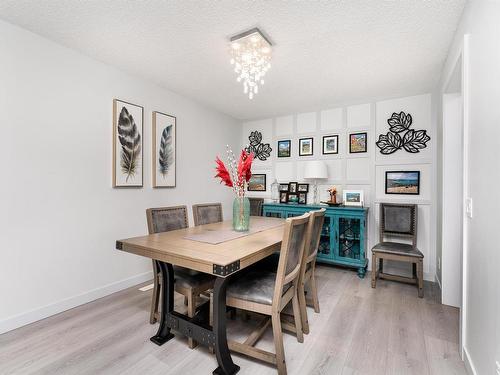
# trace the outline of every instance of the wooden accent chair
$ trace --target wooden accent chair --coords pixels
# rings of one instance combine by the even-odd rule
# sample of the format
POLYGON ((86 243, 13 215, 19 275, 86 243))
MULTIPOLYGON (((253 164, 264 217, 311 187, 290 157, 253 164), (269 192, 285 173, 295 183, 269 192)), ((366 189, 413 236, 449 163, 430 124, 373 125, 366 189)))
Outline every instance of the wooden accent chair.
MULTIPOLYGON (((185 296, 187 303, 187 313, 189 317, 194 317, 196 309, 196 298, 202 293, 212 288, 215 280, 213 276, 182 267, 174 266, 175 282, 175 291, 185 296)), ((177 206, 175 207, 152 208, 146 209, 148 228, 149 234, 171 231, 188 227, 187 206, 177 206)), ((155 260, 153 260, 154 283, 150 319, 150 323, 153 324, 158 321, 159 315, 158 311, 160 294, 160 290, 162 283, 159 271, 159 267, 155 260)), ((196 347, 196 342, 189 338, 189 347, 192 348, 196 347)))
POLYGON ((223 220, 222 207, 222 203, 209 203, 205 204, 197 204, 192 206, 193 212, 194 224, 195 226, 213 223, 218 222, 222 222, 223 220))
POLYGON ((250 204, 250 215, 253 216, 262 216, 263 212, 263 207, 264 199, 262 198, 249 198, 250 204))
POLYGON ((311 214, 307 213, 299 217, 286 219, 277 272, 269 272, 253 269, 236 276, 229 284, 227 288, 227 306, 261 314, 266 316, 253 333, 248 337, 244 343, 229 341, 230 350, 241 353, 277 366, 279 375, 286 374, 286 367, 282 333, 281 312, 292 300, 295 327, 294 331, 297 335, 297 340, 303 343, 303 336, 301 323, 299 302, 297 293, 301 266, 306 239, 309 234, 309 218, 311 214), (276 354, 256 348, 255 345, 262 336, 271 322, 276 354))
POLYGON ((398 204, 380 203, 380 242, 372 248, 372 288, 376 288, 376 281, 378 277, 391 280, 416 284, 418 288, 418 296, 423 299, 423 261, 424 255, 417 249, 417 216, 418 206, 414 204, 398 204), (410 278, 386 273, 383 272, 383 263, 384 259, 413 263, 413 277, 410 278), (412 244, 407 244, 396 242, 384 242, 385 236, 407 238, 411 239, 412 244), (379 259, 379 264, 377 269, 377 259, 379 259))
POLYGON ((326 209, 322 208, 321 210, 310 212, 309 233, 308 243, 306 243, 303 258, 300 274, 298 288, 298 296, 300 305, 302 329, 305 334, 309 334, 309 325, 307 315, 305 292, 305 285, 309 283, 312 301, 312 305, 316 313, 320 312, 319 302, 316 281, 315 272, 316 258, 320 239, 325 217, 326 209))

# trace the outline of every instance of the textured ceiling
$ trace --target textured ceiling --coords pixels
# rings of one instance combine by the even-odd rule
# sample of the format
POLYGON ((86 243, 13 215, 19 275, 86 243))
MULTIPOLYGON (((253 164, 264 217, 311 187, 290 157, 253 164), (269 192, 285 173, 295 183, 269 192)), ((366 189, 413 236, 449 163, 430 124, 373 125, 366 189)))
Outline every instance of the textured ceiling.
POLYGON ((239 119, 248 119, 324 108, 336 103, 372 97, 394 96, 427 92, 435 88, 450 44, 466 0, 412 0, 392 1, 370 0, 320 1, 206 1, 160 0, 138 1, 112 0, 1 0, 0 5, 0 18, 20 26, 114 66, 196 100, 239 119), (228 37, 255 26, 261 27, 275 44, 271 69, 266 77, 266 83, 252 101, 244 94, 229 63, 227 44, 228 37))

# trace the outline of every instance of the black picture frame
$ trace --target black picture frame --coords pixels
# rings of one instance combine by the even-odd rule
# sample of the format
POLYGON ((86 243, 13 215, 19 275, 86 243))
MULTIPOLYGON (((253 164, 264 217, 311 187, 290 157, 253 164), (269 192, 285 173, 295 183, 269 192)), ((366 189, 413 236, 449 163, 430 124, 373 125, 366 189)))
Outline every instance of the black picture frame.
POLYGON ((300 194, 296 193, 287 193, 287 203, 290 204, 298 204, 299 199, 298 195, 300 194))
POLYGON ((298 183, 296 182, 289 182, 288 192, 293 194, 297 194, 298 192, 298 183))
POLYGON ((285 204, 288 202, 288 192, 280 192, 280 197, 279 202, 285 204))
POLYGON ((305 138, 300 138, 299 141, 299 156, 313 156, 314 154, 314 138, 312 137, 309 137, 305 138), (310 140, 311 144, 311 149, 310 153, 303 153, 302 150, 302 142, 309 140, 310 140))
POLYGON ((247 191, 264 192, 266 191, 267 182, 266 179, 266 174, 252 174, 252 175, 249 181, 248 180, 247 191), (259 177, 260 177, 263 176, 263 188, 252 188, 251 185, 252 178, 259 177))
POLYGON ((349 153, 353 154, 360 153, 366 153, 367 151, 367 143, 368 145, 367 138, 367 132, 360 132, 356 133, 350 133, 349 136, 349 153), (355 136, 360 136, 360 135, 364 136, 365 141, 364 150, 354 151, 353 152, 352 145, 352 137, 355 136))
POLYGON ((278 142, 277 153, 277 157, 280 158, 287 157, 291 157, 291 140, 279 140, 278 142), (280 145, 283 144, 287 144, 288 146, 288 151, 283 154, 281 152, 280 145))
MULTIPOLYGON (((385 194, 400 195, 420 195, 420 171, 385 171, 385 194), (409 185, 410 187, 406 186, 402 183, 397 187, 393 186, 389 186, 389 180, 395 180, 390 178, 392 174, 413 174, 417 177, 410 180, 416 180, 416 184, 409 185), (415 185, 415 191, 411 188, 415 185)), ((400 180, 405 180, 404 178, 400 178, 400 180)), ((407 181, 410 178, 406 178, 407 181)), ((390 183, 391 185, 394 183, 390 183)))
POLYGON ((338 154, 339 152, 339 135, 324 135, 322 139, 322 153, 323 155, 327 155, 338 154), (325 151, 325 141, 330 138, 335 138, 336 140, 336 151, 332 152, 329 152, 325 151))
POLYGON ((309 192, 309 184, 307 183, 299 183, 297 188, 297 192, 300 193, 304 192, 307 193, 309 192))
POLYGON ((289 186, 289 184, 287 183, 280 183, 279 186, 279 192, 288 192, 289 186))
POLYGON ((299 192, 298 197, 298 204, 307 204, 307 193, 305 192, 299 192))

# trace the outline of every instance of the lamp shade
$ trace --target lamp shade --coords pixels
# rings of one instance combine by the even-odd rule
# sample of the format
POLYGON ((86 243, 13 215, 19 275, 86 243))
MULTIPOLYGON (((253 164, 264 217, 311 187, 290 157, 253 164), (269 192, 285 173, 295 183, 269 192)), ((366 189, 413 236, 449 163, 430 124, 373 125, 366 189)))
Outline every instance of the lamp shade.
POLYGON ((305 166, 305 170, 304 177, 306 179, 327 179, 328 177, 327 167, 325 163, 322 161, 317 160, 315 161, 308 161, 305 166))

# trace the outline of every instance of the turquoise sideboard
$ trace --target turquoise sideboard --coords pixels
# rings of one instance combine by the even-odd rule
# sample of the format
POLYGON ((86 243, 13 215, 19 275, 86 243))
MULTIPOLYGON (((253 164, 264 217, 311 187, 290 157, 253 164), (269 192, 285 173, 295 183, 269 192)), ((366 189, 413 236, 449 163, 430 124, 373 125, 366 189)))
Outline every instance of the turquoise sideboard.
POLYGON ((368 262, 366 255, 366 248, 367 218, 368 208, 358 207, 329 207, 325 205, 307 205, 291 204, 265 203, 263 206, 263 216, 270 217, 287 218, 301 215, 306 212, 326 208, 326 214, 317 256, 317 262, 346 266, 357 268, 359 277, 364 278, 368 262))

